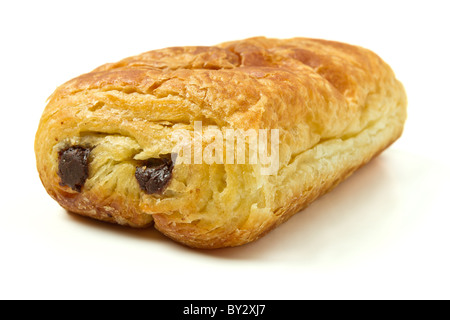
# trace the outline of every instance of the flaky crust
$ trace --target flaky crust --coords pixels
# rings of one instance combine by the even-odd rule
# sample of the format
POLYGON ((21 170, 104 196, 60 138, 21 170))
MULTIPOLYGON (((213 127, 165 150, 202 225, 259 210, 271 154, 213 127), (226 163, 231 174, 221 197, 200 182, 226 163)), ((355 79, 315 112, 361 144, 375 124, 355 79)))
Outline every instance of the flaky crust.
POLYGON ((257 239, 328 191, 396 140, 401 134, 406 116, 406 96, 403 88, 388 65, 368 49, 330 41, 300 38, 282 40, 259 37, 207 47, 178 47, 152 51, 99 67, 60 86, 49 99, 36 135, 35 149, 39 174, 48 193, 66 209, 101 220, 137 227, 144 227, 154 222, 156 228, 173 239, 192 247, 211 248, 240 245, 257 239), (221 129, 278 129, 280 133, 279 169, 274 175, 262 176, 258 165, 212 164, 175 164, 172 180, 163 194, 148 195, 140 189, 134 175, 136 162, 172 152, 174 144, 170 134, 177 129, 193 130, 195 120, 221 129), (58 151, 73 144, 87 144, 93 146, 88 180, 80 193, 61 185, 58 175, 58 151))

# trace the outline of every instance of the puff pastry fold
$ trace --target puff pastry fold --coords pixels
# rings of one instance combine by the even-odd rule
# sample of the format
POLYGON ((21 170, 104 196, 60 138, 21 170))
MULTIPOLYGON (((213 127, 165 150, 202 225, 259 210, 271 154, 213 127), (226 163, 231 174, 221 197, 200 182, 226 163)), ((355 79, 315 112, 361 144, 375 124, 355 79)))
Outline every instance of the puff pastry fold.
MULTIPOLYGON (((259 37, 207 47, 175 47, 152 51, 101 66, 62 85, 52 94, 42 116, 36 136, 35 147, 37 166, 42 182, 48 193, 62 206, 68 210, 100 220, 136 227, 154 226, 170 238, 192 247, 211 248, 241 245, 257 239, 331 189, 394 142, 401 135, 406 115, 406 96, 403 87, 387 64, 374 53, 364 48, 336 42, 315 39, 297 38, 281 40, 259 37), (217 163, 209 161, 186 163, 173 156, 179 143, 174 132, 184 132, 194 140, 198 122, 202 125, 199 132, 206 134, 211 128, 225 139, 228 130, 243 131, 278 130, 277 165, 271 174, 263 173, 261 162, 249 163, 251 140, 244 138, 246 148, 245 163, 217 163)), ((204 153, 211 139, 204 136, 199 146, 204 153)))

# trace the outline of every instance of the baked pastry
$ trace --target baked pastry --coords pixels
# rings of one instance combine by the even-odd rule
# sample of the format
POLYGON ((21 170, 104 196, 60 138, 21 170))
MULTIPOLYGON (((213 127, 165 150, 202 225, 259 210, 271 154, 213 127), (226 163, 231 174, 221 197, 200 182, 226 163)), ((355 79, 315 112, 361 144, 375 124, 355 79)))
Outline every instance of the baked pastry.
MULTIPOLYGON (((35 140, 37 167, 43 184, 49 194, 63 207, 70 211, 101 220, 136 227, 154 226, 167 236, 188 246, 203 248, 215 248, 241 245, 257 239, 331 189, 394 142, 401 135, 406 115, 406 98, 404 89, 389 66, 369 50, 346 44, 316 39, 296 38, 283 40, 258 37, 209 47, 177 47, 151 51, 113 63, 103 65, 60 86, 51 96, 42 116, 35 140), (197 146, 205 153, 209 142, 223 140, 231 129, 263 135, 262 129, 278 133, 274 136, 267 132, 267 148, 277 165, 272 172, 263 172, 268 165, 259 159, 251 162, 252 140, 247 136, 243 136, 244 162, 225 163, 206 161, 186 161, 192 149, 181 149, 177 132, 184 132, 195 141, 196 131, 206 135, 209 129, 218 134, 213 139, 204 137, 197 146)), ((229 150, 239 158, 238 149, 229 149, 216 149, 212 155, 219 158, 229 150)))

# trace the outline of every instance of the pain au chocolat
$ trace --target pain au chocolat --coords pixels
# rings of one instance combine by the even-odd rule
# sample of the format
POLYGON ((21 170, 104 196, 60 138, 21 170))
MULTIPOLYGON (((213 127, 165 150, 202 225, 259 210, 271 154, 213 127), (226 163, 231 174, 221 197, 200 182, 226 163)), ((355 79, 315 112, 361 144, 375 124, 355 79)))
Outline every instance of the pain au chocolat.
MULTIPOLYGON (((203 248, 215 248, 241 245, 259 238, 331 189, 394 142, 401 135, 406 115, 406 96, 403 87, 387 64, 374 53, 361 47, 325 40, 298 38, 282 40, 259 37, 207 47, 175 47, 151 51, 100 67, 63 84, 52 94, 42 116, 35 140, 35 150, 40 178, 47 191, 62 207, 78 214, 109 222, 136 227, 154 226, 165 235, 188 246, 203 248), (258 159, 250 162, 251 140, 244 135, 244 163, 224 161, 181 161, 176 132, 184 132, 195 141, 196 133, 206 134, 211 128, 215 131, 214 141, 225 140, 229 131, 249 132, 276 131, 277 135, 266 134, 268 152, 278 163, 272 172, 262 172, 266 165, 258 159), (269 139, 278 138, 277 144, 269 139)), ((197 147, 206 153, 210 139, 203 137, 197 147)), ((228 152, 229 143, 224 148, 215 150, 214 157, 228 152)), ((233 149, 231 155, 237 154, 239 149, 233 149)))

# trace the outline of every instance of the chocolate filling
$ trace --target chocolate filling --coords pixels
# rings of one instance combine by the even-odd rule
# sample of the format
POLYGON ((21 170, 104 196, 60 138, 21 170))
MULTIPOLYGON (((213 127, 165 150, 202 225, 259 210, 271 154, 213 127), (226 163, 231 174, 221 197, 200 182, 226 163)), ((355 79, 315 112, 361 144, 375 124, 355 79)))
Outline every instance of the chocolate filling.
POLYGON ((154 158, 150 159, 142 166, 136 167, 135 176, 138 182, 140 187, 144 192, 148 194, 161 193, 168 184, 172 176, 172 172, 174 165, 171 159, 171 154, 165 155, 160 158, 154 158))
POLYGON ((68 186, 77 192, 81 192, 81 188, 84 186, 85 182, 88 177, 88 160, 91 150, 91 149, 78 146, 74 146, 61 150, 59 153, 59 163, 58 174, 61 179, 60 185, 64 186, 68 186))

